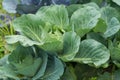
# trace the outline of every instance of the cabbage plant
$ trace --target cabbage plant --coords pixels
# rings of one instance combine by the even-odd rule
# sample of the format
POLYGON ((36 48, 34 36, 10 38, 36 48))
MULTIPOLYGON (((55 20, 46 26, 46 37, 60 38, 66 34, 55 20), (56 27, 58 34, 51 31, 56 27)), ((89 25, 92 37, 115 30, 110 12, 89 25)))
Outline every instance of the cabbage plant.
POLYGON ((50 78, 53 79, 57 80, 62 75, 64 71, 64 66, 60 60, 54 56, 49 55, 45 52, 43 50, 39 49, 36 47, 28 47, 18 46, 10 55, 6 55, 2 60, 1 58, 0 69, 1 69, 0 72, 1 75, 0 76, 1 78, 8 77, 16 80, 25 79, 30 79, 34 80, 38 79, 49 80, 50 78), (55 75, 57 76, 54 76, 55 75))
POLYGON ((0 60, 0 70, 1 78, 10 78, 18 80, 22 79, 33 80, 106 80, 106 75, 109 79, 113 79, 118 80, 119 76, 118 76, 120 64, 119 60, 119 53, 120 45, 119 41, 120 39, 119 35, 120 23, 119 21, 120 17, 118 12, 119 11, 114 8, 109 6, 106 6, 101 8, 96 4, 92 2, 93 3, 81 4, 74 4, 66 7, 65 5, 58 5, 44 6, 39 9, 36 14, 25 14, 21 16, 16 18, 13 22, 13 25, 14 29, 19 33, 16 35, 6 36, 5 38, 8 45, 11 46, 16 46, 12 49, 11 50, 11 54, 7 55, 0 60), (109 74, 109 72, 104 72, 108 70, 106 69, 110 69, 113 74, 109 74), (114 77, 110 77, 111 75, 113 76, 117 76, 118 78, 114 77))

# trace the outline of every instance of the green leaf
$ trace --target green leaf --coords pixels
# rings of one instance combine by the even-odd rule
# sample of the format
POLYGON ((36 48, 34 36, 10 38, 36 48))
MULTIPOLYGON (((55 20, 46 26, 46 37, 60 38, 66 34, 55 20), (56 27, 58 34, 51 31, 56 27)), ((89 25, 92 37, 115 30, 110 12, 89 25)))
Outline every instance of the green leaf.
POLYGON ((79 49, 80 42, 80 38, 76 33, 71 31, 72 32, 66 32, 63 36, 63 51, 60 55, 60 58, 64 61, 68 61, 72 60, 75 56, 79 49))
POLYGON ((111 57, 113 61, 117 61, 120 62, 120 49, 115 47, 109 51, 111 51, 111 57))
POLYGON ((40 19, 39 17, 38 19, 38 16, 31 14, 27 14, 29 15, 22 15, 22 16, 15 19, 13 23, 13 26, 15 29, 17 31, 29 38, 42 44, 45 42, 43 41, 46 36, 45 31, 43 29, 44 24, 40 19))
POLYGON ((107 46, 107 41, 101 34, 93 32, 87 34, 87 39, 93 39, 101 43, 106 46, 107 46))
POLYGON ((69 23, 68 13, 67 10, 64 5, 55 5, 53 6, 47 6, 46 8, 46 6, 39 9, 37 13, 37 15, 41 17, 43 21, 46 21, 44 22, 52 24, 56 26, 56 28, 58 28, 62 30, 63 29, 65 29, 65 27, 68 27, 69 23))
POLYGON ((119 68, 120 68, 120 62, 117 61, 113 61, 114 64, 119 68))
POLYGON ((36 75, 33 75, 35 76, 31 79, 35 80, 43 76, 45 72, 47 65, 48 60, 48 56, 45 51, 41 50, 38 48, 36 48, 36 52, 39 52, 38 56, 41 56, 42 62, 42 66, 40 66, 39 71, 38 69, 36 75))
POLYGON ((19 77, 16 76, 19 75, 15 73, 14 69, 10 68, 13 67, 8 64, 3 65, 5 66, 0 66, 0 72, 1 76, 0 74, 0 80, 2 78, 2 80, 3 80, 3 78, 8 77, 16 80, 20 80, 19 77))
POLYGON ((104 33, 104 37, 109 37, 115 34, 119 31, 120 27, 120 23, 117 18, 113 17, 108 24, 108 26, 106 32, 104 33))
POLYGON ((2 66, 7 63, 6 62, 8 59, 9 53, 8 55, 6 55, 0 59, 0 66, 2 66))
POLYGON ((44 75, 41 79, 44 80, 57 80, 62 76, 64 71, 64 67, 62 63, 58 58, 51 56, 49 56, 48 61, 47 67, 44 75))
POLYGON ((93 30, 95 31, 93 32, 100 32, 104 33, 106 31, 107 27, 107 25, 104 20, 100 18, 97 24, 93 30))
POLYGON ((100 10, 99 6, 94 2, 90 2, 90 3, 85 4, 82 6, 90 6, 96 8, 98 10, 100 10))
POLYGON ((117 10, 115 8, 109 7, 108 6, 106 7, 101 8, 101 17, 105 22, 107 24, 107 28, 104 34, 105 39, 106 38, 111 36, 118 32, 120 28, 120 23, 118 19, 119 18, 119 14, 117 10))
POLYGON ((82 5, 78 4, 72 4, 68 6, 67 5, 67 9, 69 16, 70 18, 74 12, 78 9, 84 7, 82 5))
POLYGON ((12 44, 19 43, 22 45, 28 47, 26 46, 39 45, 41 44, 39 42, 33 41, 26 37, 21 35, 13 35, 9 36, 6 36, 5 39, 8 44, 12 44))
POLYGON ((118 40, 119 42, 120 38, 120 29, 115 36, 116 36, 116 40, 118 40))
POLYGON ((18 80, 20 79, 18 78, 17 75, 13 70, 9 64, 7 63, 9 55, 5 55, 4 57, 0 59, 0 79, 2 79, 6 77, 8 77, 18 80))
POLYGON ((113 63, 119 68, 120 68, 120 49, 116 47, 114 47, 110 49, 111 53, 111 58, 113 63))
POLYGON ((108 24, 110 20, 114 17, 118 18, 119 17, 119 13, 118 12, 115 8, 107 6, 108 7, 102 7, 100 11, 101 11, 101 17, 104 21, 105 20, 106 23, 108 24))
POLYGON ((114 2, 118 5, 120 6, 120 1, 118 0, 111 0, 114 2))
POLYGON ((86 7, 78 9, 78 10, 74 12, 71 18, 71 23, 73 24, 72 28, 74 25, 74 29, 76 33, 82 37, 83 36, 96 26, 98 21, 98 18, 100 18, 100 13, 97 9, 96 11, 96 8, 90 6, 86 6, 86 7))
POLYGON ((109 60, 110 54, 108 49, 102 44, 92 39, 88 39, 86 40, 85 40, 81 42, 79 50, 77 54, 73 60, 73 61, 86 64, 92 64, 96 67, 98 67, 105 63, 109 60))

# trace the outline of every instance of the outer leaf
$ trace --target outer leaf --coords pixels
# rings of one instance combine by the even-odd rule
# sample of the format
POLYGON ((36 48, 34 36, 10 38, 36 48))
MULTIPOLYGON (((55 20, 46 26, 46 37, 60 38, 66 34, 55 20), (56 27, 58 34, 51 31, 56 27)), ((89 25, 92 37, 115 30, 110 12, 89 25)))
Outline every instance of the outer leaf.
POLYGON ((40 43, 35 41, 33 41, 26 37, 21 35, 12 35, 10 36, 6 36, 5 39, 8 44, 14 44, 18 42, 24 46, 29 46, 36 45, 40 45, 40 43))
POLYGON ((111 53, 111 58, 113 62, 116 66, 120 68, 120 49, 116 47, 114 47, 110 49, 111 53))
POLYGON ((101 43, 106 46, 107 46, 107 41, 106 40, 101 34, 92 32, 87 34, 87 39, 93 39, 101 43))
POLYGON ((36 48, 36 52, 39 52, 38 56, 41 56, 42 60, 42 67, 41 65, 39 69, 36 74, 37 75, 33 75, 35 76, 31 79, 35 80, 38 79, 44 75, 47 65, 48 60, 48 56, 45 51, 41 50, 38 48, 36 48))
POLYGON ((104 34, 105 37, 109 37, 113 35, 119 31, 120 27, 120 23, 117 18, 113 17, 108 24, 108 26, 106 32, 104 34))
POLYGON ((71 31, 72 32, 67 32, 62 36, 64 37, 63 42, 64 40, 63 45, 63 52, 60 57, 63 61, 68 61, 72 60, 75 56, 79 49, 80 42, 80 38, 76 33, 71 31))
POLYGON ((32 39, 33 40, 37 41, 41 43, 43 43, 42 39, 46 38, 45 37, 45 33, 42 29, 42 28, 44 24, 40 19, 40 18, 37 17, 37 16, 30 14, 26 15, 24 15, 14 20, 13 24, 13 28, 14 27, 16 31, 18 31, 22 34, 23 34, 28 37, 32 39))
POLYGON ((80 48, 77 54, 73 60, 73 61, 82 63, 87 64, 92 64, 97 67, 101 66, 102 64, 106 63, 110 56, 110 54, 107 48, 102 44, 92 39, 88 39, 83 41, 82 41, 80 45, 80 48))
POLYGON ((98 10, 100 10, 99 6, 94 2, 90 2, 90 3, 85 4, 82 6, 90 6, 96 8, 98 10))
POLYGON ((78 10, 74 12, 71 18, 71 22, 74 26, 74 28, 78 35, 82 36, 81 37, 87 33, 93 28, 95 27, 98 21, 98 18, 100 18, 100 14, 99 11, 97 11, 94 7, 88 6, 86 6, 86 7, 78 9, 78 10))
POLYGON ((116 38, 119 42, 120 38, 120 31, 118 31, 116 35, 116 38))
POLYGON ((46 6, 41 8, 37 13, 38 16, 42 17, 42 21, 43 19, 44 21, 52 24, 58 27, 55 28, 59 27, 57 28, 61 29, 65 29, 63 28, 68 27, 69 23, 68 13, 66 8, 64 7, 66 6, 60 5, 56 5, 47 7, 46 6))
POLYGON ((10 55, 6 55, 0 59, 0 66, 1 66, 5 65, 7 60, 8 60, 8 56, 10 55))
POLYGON ((120 23, 118 19, 116 18, 119 18, 119 15, 116 9, 111 7, 103 7, 101 10, 101 12, 102 16, 101 16, 104 21, 105 21, 107 25, 107 29, 105 33, 104 34, 104 35, 106 38, 111 36, 118 32, 120 28, 120 23), (111 12, 112 12, 112 13, 111 14, 111 12))
POLYGON ((101 8, 101 16, 104 21, 105 19, 106 24, 107 23, 111 20, 111 18, 115 17, 118 18, 119 16, 118 12, 115 8, 107 6, 108 7, 105 7, 101 8))
POLYGON ((13 69, 12 69, 10 65, 6 64, 4 66, 0 67, 0 75, 1 73, 0 78, 2 80, 6 77, 7 78, 8 77, 16 80, 20 80, 19 77, 16 76, 19 75, 15 73, 13 69))
POLYGON ((62 63, 58 58, 54 57, 52 57, 52 56, 48 58, 48 62, 45 74, 44 75, 41 79, 46 80, 57 80, 61 77, 59 76, 62 76, 64 71, 64 67, 62 63))
POLYGON ((68 12, 70 18, 74 12, 78 9, 84 6, 80 5, 81 4, 73 4, 68 6, 67 7, 68 12))
POLYGON ((12 67, 7 64, 8 58, 9 55, 5 55, 4 57, 0 59, 0 79, 4 79, 2 78, 8 77, 19 80, 19 77, 18 79, 17 74, 13 71, 14 70, 10 68, 12 67))
POLYGON ((111 0, 114 2, 118 5, 120 6, 120 1, 118 0, 111 0))
POLYGON ((116 61, 120 62, 120 49, 118 48, 113 48, 111 51, 111 58, 114 60, 112 61, 116 61))

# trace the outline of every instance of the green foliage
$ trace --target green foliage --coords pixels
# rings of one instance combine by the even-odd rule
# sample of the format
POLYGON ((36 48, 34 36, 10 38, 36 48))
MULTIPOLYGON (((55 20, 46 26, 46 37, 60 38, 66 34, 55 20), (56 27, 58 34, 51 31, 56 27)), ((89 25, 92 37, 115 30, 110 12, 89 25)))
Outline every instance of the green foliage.
POLYGON ((74 61, 82 63, 87 64, 95 65, 97 67, 102 65, 103 64, 107 61, 108 61, 110 55, 108 50, 105 46, 98 42, 92 39, 87 39, 83 41, 82 41, 80 45, 79 51, 78 52, 73 60, 74 61))
POLYGON ((102 15, 101 16, 102 18, 105 22, 107 26, 107 29, 104 34, 105 37, 109 37, 113 35, 118 32, 120 28, 120 24, 118 18, 119 20, 118 16, 119 18, 119 15, 116 9, 115 9, 111 7, 105 7, 101 9, 101 13, 102 15), (111 13, 112 12, 114 13, 111 13))
MULTIPOLYGON (((5 62, 1 64, 0 69, 1 72, 0 73, 3 73, 4 76, 9 77, 15 79, 31 79, 35 80, 37 79, 50 80, 48 79, 52 80, 56 80, 60 78, 59 77, 63 74, 64 68, 63 64, 62 63, 59 59, 54 56, 51 56, 49 55, 45 52, 40 49, 39 49, 36 47, 28 47, 18 46, 7 58, 6 56, 4 57, 8 59, 5 59, 5 62), (58 67, 59 65, 59 69, 58 67), (10 63, 7 63, 8 62, 10 63)), ((1 60, 2 62, 2 59, 1 60)))
POLYGON ((71 61, 75 56, 79 49, 80 41, 80 37, 74 32, 66 32, 63 36, 63 42, 64 40, 63 45, 64 43, 63 48, 63 52, 61 54, 61 59, 64 61, 71 61))
MULTIPOLYGON (((112 4, 116 5, 114 2, 118 4, 117 0, 112 0, 115 2, 109 1, 101 0, 97 0, 99 1, 91 0, 91 4, 86 2, 90 2, 90 0, 78 0, 78 2, 83 4, 75 4, 69 6, 61 5, 56 5, 44 6, 39 9, 36 14, 25 14, 20 16, 12 21, 13 27, 9 28, 8 26, 1 29, 1 34, 6 37, 1 39, 0 40, 4 39, 7 43, 7 47, 11 50, 10 54, 5 55, 4 57, 0 59, 0 78, 2 79, 4 78, 20 80, 76 80, 119 80, 120 66, 120 17, 118 9, 114 8, 112 4), (14 33, 16 30, 17 34, 14 33)), ((5 51, 2 48, 1 51, 5 51)))
POLYGON ((89 6, 85 6, 84 8, 81 8, 75 11, 72 16, 71 19, 71 23, 73 24, 74 28, 78 35, 82 36, 81 37, 85 35, 87 33, 93 28, 94 28, 98 21, 98 18, 100 18, 100 12, 93 7, 89 6))

